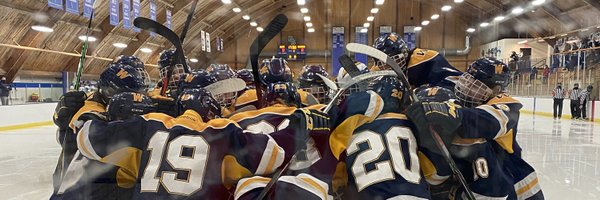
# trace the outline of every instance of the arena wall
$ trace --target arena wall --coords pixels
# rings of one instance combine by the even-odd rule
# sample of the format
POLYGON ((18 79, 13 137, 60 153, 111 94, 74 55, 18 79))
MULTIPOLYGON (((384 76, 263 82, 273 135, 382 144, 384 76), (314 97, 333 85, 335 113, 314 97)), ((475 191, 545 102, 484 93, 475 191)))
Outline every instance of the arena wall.
POLYGON ((36 104, 15 105, 7 106, 0 106, 0 131, 28 128, 45 125, 52 125, 52 117, 57 103, 40 103, 36 104))

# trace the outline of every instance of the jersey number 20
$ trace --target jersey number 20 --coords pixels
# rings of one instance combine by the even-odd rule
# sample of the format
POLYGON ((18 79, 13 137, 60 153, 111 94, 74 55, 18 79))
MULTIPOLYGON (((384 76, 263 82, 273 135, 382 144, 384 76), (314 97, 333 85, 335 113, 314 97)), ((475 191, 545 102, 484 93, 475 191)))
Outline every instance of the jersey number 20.
POLYGON ((402 177, 409 182, 417 184, 420 182, 420 167, 417 155, 417 145, 416 140, 412 132, 409 128, 396 126, 389 129, 384 135, 386 143, 382 135, 372 131, 363 131, 355 135, 350 144, 347 150, 348 155, 353 154, 360 150, 359 144, 367 143, 369 148, 359 153, 351 167, 351 170, 354 176, 358 191, 362 191, 365 188, 371 185, 388 180, 395 180, 394 172, 402 177), (392 160, 381 160, 375 164, 375 169, 368 171, 365 166, 379 160, 386 149, 387 142, 387 150, 392 160), (401 140, 407 141, 409 153, 407 152, 409 158, 405 158, 401 145, 401 140), (407 159, 410 159, 410 166, 406 167, 407 159))

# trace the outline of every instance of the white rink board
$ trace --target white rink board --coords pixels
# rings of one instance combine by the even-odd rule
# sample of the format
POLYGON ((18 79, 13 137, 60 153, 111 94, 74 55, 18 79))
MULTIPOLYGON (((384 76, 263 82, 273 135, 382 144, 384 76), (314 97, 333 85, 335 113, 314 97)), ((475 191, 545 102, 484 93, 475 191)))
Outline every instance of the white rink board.
POLYGON ((6 126, 26 124, 31 123, 52 121, 52 117, 57 103, 38 103, 36 104, 15 105, 7 106, 0 106, 0 127, 6 126))

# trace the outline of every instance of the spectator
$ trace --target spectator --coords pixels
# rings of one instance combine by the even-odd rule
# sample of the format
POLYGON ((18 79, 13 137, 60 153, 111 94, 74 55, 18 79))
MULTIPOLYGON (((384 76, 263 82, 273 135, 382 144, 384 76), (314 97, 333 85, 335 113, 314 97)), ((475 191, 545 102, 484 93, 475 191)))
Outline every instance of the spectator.
POLYGON ((537 76, 537 69, 534 67, 531 68, 529 83, 530 84, 534 83, 535 80, 537 76))
POLYGON ((8 105, 10 91, 12 90, 11 85, 6 82, 6 78, 4 77, 3 76, 0 80, 0 100, 2 105, 8 105))
POLYGON ((582 116, 580 116, 581 112, 579 109, 580 109, 580 99, 579 99, 581 91, 579 88, 579 84, 577 83, 576 83, 571 91, 569 96, 571 101, 570 104, 572 119, 578 119, 582 116))
POLYGON ((545 65, 543 73, 543 83, 546 84, 548 83, 548 79, 550 75, 550 69, 548 65, 545 65))
POLYGON ((558 82, 557 86, 552 92, 553 97, 554 101, 553 110, 554 115, 554 119, 560 119, 562 114, 563 102, 565 96, 565 92, 562 87, 560 82, 559 84, 558 82))
POLYGON ((580 106, 579 108, 581 112, 581 116, 580 114, 582 120, 588 120, 586 113, 587 111, 587 104, 590 99, 591 93, 593 89, 593 87, 592 85, 588 85, 586 89, 580 93, 579 100, 580 98, 580 106))

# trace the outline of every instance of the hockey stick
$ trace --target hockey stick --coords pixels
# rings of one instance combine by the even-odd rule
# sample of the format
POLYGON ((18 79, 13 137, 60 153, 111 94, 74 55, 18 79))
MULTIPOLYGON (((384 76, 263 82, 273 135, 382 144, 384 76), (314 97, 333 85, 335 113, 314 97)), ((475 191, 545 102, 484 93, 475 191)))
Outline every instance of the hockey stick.
MULTIPOLYGON (((327 113, 332 107, 334 103, 341 95, 344 91, 353 85, 372 78, 382 76, 397 76, 396 72, 389 70, 384 71, 380 71, 363 74, 359 76, 353 78, 346 84, 342 86, 324 109, 323 112, 327 113)), ((303 150, 299 150, 293 155, 288 163, 274 173, 271 179, 268 183, 263 189, 259 195, 256 199, 261 200, 265 197, 268 192, 281 176, 282 173, 289 168, 290 163, 292 163, 300 152, 303 150)))
POLYGON ((317 74, 317 76, 319 76, 323 81, 326 86, 329 87, 330 90, 337 91, 338 89, 337 85, 332 81, 328 78, 320 74, 317 74))
MULTIPOLYGON (((349 75, 351 77, 355 77, 360 75, 361 74, 362 74, 358 68, 353 60, 348 55, 344 54, 338 58, 338 60, 342 66, 349 75)), ((368 85, 367 83, 361 82, 359 85, 360 91, 364 91, 367 89, 368 85)))
POLYGON ((227 93, 237 92, 242 90, 246 88, 246 84, 242 79, 238 78, 232 78, 228 79, 222 80, 207 86, 204 88, 207 90, 213 95, 217 95, 227 93))
POLYGON ((74 90, 78 91, 80 87, 80 81, 82 73, 83 73, 87 50, 89 45, 89 41, 88 39, 91 32, 92 26, 91 28, 93 16, 96 9, 99 5, 100 4, 100 0, 95 0, 92 7, 92 11, 91 11, 86 32, 85 39, 82 48, 81 56, 80 57, 77 71, 76 76, 76 84, 75 82, 74 90))
POLYGON ((260 81, 258 65, 258 59, 260 54, 265 47, 276 35, 280 33, 287 24, 288 18, 283 14, 279 14, 273 19, 263 31, 258 36, 253 42, 249 49, 250 53, 249 55, 250 63, 254 79, 256 89, 257 97, 259 101, 259 107, 262 107, 263 103, 262 100, 262 91, 260 85, 261 85, 260 81))
MULTIPOLYGON (((385 62, 387 65, 391 66, 394 71, 398 74, 398 77, 405 85, 410 86, 410 84, 406 76, 399 65, 393 59, 383 52, 375 48, 366 45, 355 43, 349 43, 346 47, 347 50, 356 53, 362 53, 380 60, 385 62)), ((432 126, 429 126, 430 132, 435 141, 437 148, 441 151, 442 155, 448 163, 453 173, 459 180, 464 189, 467 196, 470 200, 476 200, 472 192, 469 188, 464 177, 453 160, 446 146, 441 138, 437 132, 432 126)), ((412 98, 413 102, 418 102, 419 100, 412 90, 409 90, 408 93, 412 98)))
MULTIPOLYGON (((194 3, 193 1, 192 6, 189 13, 185 24, 181 34, 179 38, 180 38, 180 41, 182 44, 186 36, 195 12, 198 1, 199 0, 194 0, 194 3)), ((190 72, 185 72, 188 73, 190 72)))

